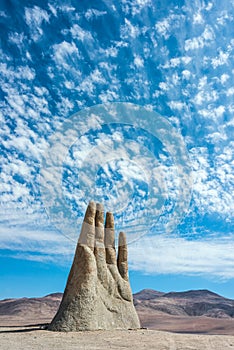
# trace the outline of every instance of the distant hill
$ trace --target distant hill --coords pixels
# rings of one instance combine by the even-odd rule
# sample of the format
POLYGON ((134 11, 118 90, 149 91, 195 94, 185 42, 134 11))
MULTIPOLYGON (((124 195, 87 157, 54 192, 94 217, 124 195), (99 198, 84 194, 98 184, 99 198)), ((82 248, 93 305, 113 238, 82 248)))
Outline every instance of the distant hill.
POLYGON ((63 293, 52 293, 54 294, 47 295, 43 297, 37 298, 28 298, 10 299, 0 300, 0 326, 5 324, 12 325, 19 325, 45 323, 50 322, 50 321, 56 312, 62 298, 63 293))
MULTIPOLYGON (((193 290, 182 292, 175 292, 165 293, 149 289, 144 289, 134 295, 134 303, 143 327, 147 327, 153 329, 166 330, 178 332, 208 333, 219 334, 234 334, 234 300, 225 298, 208 290, 193 290)), ((40 298, 5 299, 0 301, 0 326, 9 325, 21 325, 46 323, 50 322, 57 310, 62 297, 62 293, 53 293, 40 298)))
POLYGON ((165 293, 150 289, 145 289, 139 292, 134 294, 133 297, 134 295, 134 300, 150 300, 161 296, 165 294, 165 293))
POLYGON ((194 290, 182 292, 178 292, 162 293, 146 289, 134 295, 134 302, 137 310, 145 309, 156 310, 171 315, 196 316, 204 316, 218 318, 234 318, 234 300, 225 298, 208 290, 194 290))

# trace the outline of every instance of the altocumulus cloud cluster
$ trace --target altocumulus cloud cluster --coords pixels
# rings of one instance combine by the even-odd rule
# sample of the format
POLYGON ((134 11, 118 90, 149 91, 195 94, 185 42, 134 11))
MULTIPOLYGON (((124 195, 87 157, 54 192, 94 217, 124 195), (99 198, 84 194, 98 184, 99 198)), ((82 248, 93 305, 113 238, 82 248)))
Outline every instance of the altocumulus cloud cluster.
MULTIPOLYGON (((0 175, 1 229, 0 244, 1 254, 29 259, 55 262, 62 255, 69 257, 74 245, 55 228, 47 216, 40 195, 40 164, 49 144, 49 138, 72 114, 93 105, 114 102, 128 102, 141 105, 158 112, 167 119, 183 136, 191 162, 193 185, 193 194, 187 215, 177 228, 168 235, 152 231, 130 246, 132 269, 156 273, 211 274, 226 278, 234 278, 233 243, 233 133, 234 90, 233 86, 234 8, 233 0, 218 2, 213 0, 179 1, 130 0, 112 1, 24 1, 20 3, 12 0, 1 3, 0 17, 2 42, 0 71, 1 113, 1 171, 0 175)), ((75 167, 88 151, 100 142, 113 144, 118 141, 125 143, 128 136, 152 148, 156 159, 161 165, 162 173, 167 175, 168 189, 173 200, 174 179, 173 165, 166 150, 158 143, 147 141, 147 135, 140 131, 129 130, 118 125, 110 130, 101 129, 90 135, 85 135, 70 148, 64 167, 64 180, 62 184, 67 200, 76 211, 81 205, 78 215, 82 214, 81 191, 76 185, 78 174, 75 167)), ((129 221, 144 202, 147 188, 143 173, 132 164, 126 163, 121 159, 105 166, 100 171, 97 187, 101 194, 108 192, 114 199, 115 191, 108 179, 123 180, 124 184, 134 192, 132 205, 126 209, 129 221)), ((123 201, 126 187, 118 190, 123 201)), ((85 122, 92 124, 92 118, 85 122)), ((142 232, 147 229, 142 225, 142 232)))

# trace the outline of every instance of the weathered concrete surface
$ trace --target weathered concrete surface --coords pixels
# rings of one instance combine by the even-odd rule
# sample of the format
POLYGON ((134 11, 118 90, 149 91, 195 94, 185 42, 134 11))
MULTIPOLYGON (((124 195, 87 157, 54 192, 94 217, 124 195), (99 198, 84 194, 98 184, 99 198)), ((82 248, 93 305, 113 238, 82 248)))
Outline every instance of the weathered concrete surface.
POLYGON ((58 331, 102 330, 121 329, 135 329, 140 327, 139 320, 133 304, 132 294, 128 278, 127 246, 125 233, 121 232, 119 238, 118 257, 116 257, 115 243, 114 222, 113 214, 109 212, 106 213, 105 228, 104 225, 104 209, 102 205, 90 202, 87 208, 76 250, 74 260, 70 272, 62 301, 58 311, 48 328, 49 330, 58 331))

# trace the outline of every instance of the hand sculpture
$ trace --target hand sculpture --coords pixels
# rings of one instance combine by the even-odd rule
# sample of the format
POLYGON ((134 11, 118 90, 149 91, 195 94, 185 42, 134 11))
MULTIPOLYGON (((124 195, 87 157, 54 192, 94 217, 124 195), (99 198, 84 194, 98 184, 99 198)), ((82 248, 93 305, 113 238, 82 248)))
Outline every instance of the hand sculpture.
POLYGON ((116 258, 114 224, 113 214, 109 212, 106 213, 105 228, 104 227, 104 209, 102 205, 90 202, 87 208, 76 250, 74 259, 67 282, 63 297, 58 311, 48 328, 49 330, 58 331, 70 331, 108 329, 121 329, 140 328, 139 320, 133 304, 132 294, 128 278, 127 246, 125 233, 121 232, 119 236, 118 258, 116 258))

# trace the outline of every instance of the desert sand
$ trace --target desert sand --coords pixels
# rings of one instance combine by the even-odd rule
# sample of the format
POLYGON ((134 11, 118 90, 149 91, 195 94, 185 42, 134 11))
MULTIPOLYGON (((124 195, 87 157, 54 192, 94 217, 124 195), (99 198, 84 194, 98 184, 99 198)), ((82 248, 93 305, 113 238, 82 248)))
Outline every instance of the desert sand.
POLYGON ((170 350, 219 350, 234 349, 234 336, 187 334, 178 334, 159 331, 142 329, 138 330, 112 331, 92 331, 61 333, 42 330, 38 327, 0 327, 0 346, 1 350, 10 350, 14 349, 21 350, 56 350, 54 349, 72 350, 76 349, 83 350, 126 349, 143 350, 141 349, 170 350))

